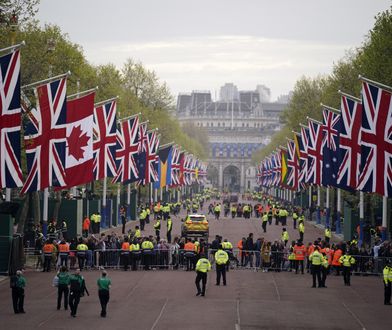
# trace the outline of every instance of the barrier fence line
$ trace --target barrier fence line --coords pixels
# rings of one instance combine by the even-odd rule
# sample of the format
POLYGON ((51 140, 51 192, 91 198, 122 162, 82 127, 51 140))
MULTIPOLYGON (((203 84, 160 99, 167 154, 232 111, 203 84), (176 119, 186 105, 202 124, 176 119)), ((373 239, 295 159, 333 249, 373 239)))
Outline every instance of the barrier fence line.
MULTIPOLYGON (((169 248, 149 250, 141 250, 136 252, 124 251, 120 249, 90 250, 83 252, 73 250, 68 253, 58 253, 45 257, 50 257, 51 261, 51 269, 58 269, 61 265, 65 265, 71 269, 81 268, 82 269, 100 269, 104 268, 141 270, 158 269, 162 270, 166 269, 177 270, 175 269, 194 270, 199 255, 192 251, 180 250, 170 246, 169 248)), ((301 270, 300 263, 295 260, 291 260, 290 253, 278 251, 267 252, 242 250, 235 249, 231 251, 226 249, 229 255, 228 269, 248 269, 256 271, 261 270, 265 272, 270 271, 290 271, 301 270)), ((370 256, 352 255, 356 261, 352 268, 353 274, 372 275, 381 275, 389 257, 376 257, 370 256)), ((40 269, 44 262, 45 256, 42 251, 31 248, 24 249, 25 257, 24 265, 28 268, 33 268, 40 269)), ((340 274, 340 267, 330 264, 329 269, 330 274, 340 274)), ((209 249, 206 252, 211 263, 214 267, 214 255, 216 250, 209 249)), ((309 271, 310 265, 305 256, 304 265, 304 272, 309 271)))

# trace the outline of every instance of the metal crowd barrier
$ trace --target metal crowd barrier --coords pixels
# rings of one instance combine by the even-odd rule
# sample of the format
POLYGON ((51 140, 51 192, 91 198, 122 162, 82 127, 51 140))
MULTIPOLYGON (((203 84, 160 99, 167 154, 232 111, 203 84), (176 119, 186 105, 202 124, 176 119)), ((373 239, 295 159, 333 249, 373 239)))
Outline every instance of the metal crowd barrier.
MULTIPOLYGON (((130 252, 126 253, 118 249, 94 250, 88 250, 82 258, 76 251, 71 251, 63 263, 70 269, 81 268, 81 262, 84 269, 102 269, 100 268, 122 269, 127 268, 137 270, 146 269, 174 269, 193 270, 197 261, 200 256, 196 253, 179 249, 177 250, 172 246, 168 249, 157 249, 135 253, 130 252)), ((228 269, 266 271, 294 271, 296 267, 296 260, 290 260, 289 253, 278 251, 267 252, 261 251, 253 251, 233 249, 232 251, 228 251, 229 255, 228 269)), ((389 258, 383 257, 363 256, 358 255, 354 256, 356 262, 352 267, 353 274, 364 275, 377 275, 381 274, 389 258)), ((44 257, 41 251, 29 248, 25 250, 25 259, 24 263, 25 267, 32 268, 41 269, 43 264, 44 257)), ((62 258, 55 253, 52 257, 52 269, 57 269, 61 264, 62 258)), ((215 263, 214 255, 216 251, 209 248, 207 255, 213 267, 215 263)), ((330 265, 330 273, 339 273, 340 268, 330 265)), ((304 265, 305 271, 309 269, 309 264, 305 256, 304 265)))

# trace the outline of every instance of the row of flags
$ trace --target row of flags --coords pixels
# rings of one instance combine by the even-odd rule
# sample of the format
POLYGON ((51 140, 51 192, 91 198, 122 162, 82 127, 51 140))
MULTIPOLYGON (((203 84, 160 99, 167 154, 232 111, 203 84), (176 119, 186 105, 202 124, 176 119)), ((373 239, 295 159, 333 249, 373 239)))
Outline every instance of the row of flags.
POLYGON ((95 89, 67 97, 67 74, 55 77, 34 85, 35 107, 21 90, 20 81, 20 49, 16 47, 0 59, 0 188, 22 187, 21 193, 37 191, 50 187, 63 189, 110 177, 113 183, 135 183, 145 185, 151 183, 156 187, 174 187, 203 182, 206 177, 206 164, 174 143, 160 145, 161 137, 156 129, 148 129, 148 122, 141 122, 140 113, 124 119, 117 119, 117 98, 95 103, 95 89), (24 142, 28 175, 24 178, 21 168, 21 139, 22 111, 28 119, 24 121, 24 142))
POLYGON ((340 109, 335 109, 322 104, 323 118, 322 123, 307 117, 307 124, 300 126, 300 132, 293 132, 293 136, 287 139, 287 145, 281 146, 261 162, 258 167, 257 176, 259 185, 267 187, 281 187, 298 191, 309 185, 336 187, 351 191, 357 190, 374 193, 392 198, 392 88, 365 78, 361 77, 362 89, 360 99, 341 92, 341 104, 340 109))

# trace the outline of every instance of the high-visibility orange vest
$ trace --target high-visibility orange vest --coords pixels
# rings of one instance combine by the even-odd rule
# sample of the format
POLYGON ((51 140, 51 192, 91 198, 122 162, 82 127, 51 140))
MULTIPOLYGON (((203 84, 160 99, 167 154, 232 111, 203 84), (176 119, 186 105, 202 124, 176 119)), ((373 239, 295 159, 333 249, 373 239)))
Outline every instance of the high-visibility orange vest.
POLYGON ((122 248, 120 248, 124 251, 129 251, 129 246, 130 246, 129 242, 123 242, 122 244, 122 248))
POLYGON ((342 251, 341 249, 337 249, 334 253, 332 260, 332 265, 335 266, 340 266, 341 264, 339 260, 342 255, 342 251))
POLYGON ((67 244, 60 244, 58 245, 59 251, 60 253, 64 253, 69 252, 69 245, 67 244))
POLYGON ((52 244, 45 244, 43 248, 43 252, 46 254, 52 254, 54 250, 54 245, 52 244))
POLYGON ((90 223, 90 219, 89 218, 85 218, 83 221, 83 230, 89 230, 90 223))
POLYGON ((295 260, 304 260, 306 252, 306 247, 303 245, 300 246, 296 245, 295 245, 293 249, 293 251, 295 255, 295 260))
POLYGON ((195 248, 194 243, 190 242, 189 242, 185 244, 184 249, 186 251, 190 251, 195 252, 195 248))

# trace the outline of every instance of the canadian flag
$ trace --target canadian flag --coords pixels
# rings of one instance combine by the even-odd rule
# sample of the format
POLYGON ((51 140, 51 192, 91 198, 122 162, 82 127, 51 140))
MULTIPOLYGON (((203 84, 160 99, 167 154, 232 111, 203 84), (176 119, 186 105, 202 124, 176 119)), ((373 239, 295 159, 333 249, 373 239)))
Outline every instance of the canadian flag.
POLYGON ((66 174, 66 186, 71 187, 87 183, 93 181, 93 121, 94 101, 95 93, 91 93, 82 97, 67 101, 67 135, 66 158, 66 166, 65 170, 66 174))

